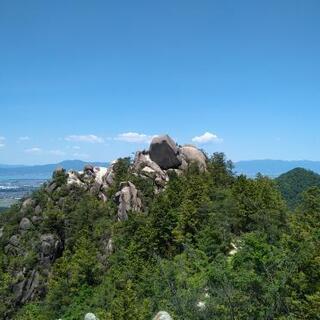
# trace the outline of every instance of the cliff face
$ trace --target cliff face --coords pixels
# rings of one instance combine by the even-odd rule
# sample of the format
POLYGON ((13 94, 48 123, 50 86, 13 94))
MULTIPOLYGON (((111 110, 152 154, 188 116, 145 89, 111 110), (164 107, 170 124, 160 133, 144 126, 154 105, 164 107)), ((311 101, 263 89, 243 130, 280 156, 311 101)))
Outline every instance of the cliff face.
MULTIPOLYGON (((58 258, 62 256, 70 243, 76 242, 74 231, 78 222, 73 220, 71 213, 77 203, 84 203, 87 196, 93 197, 105 207, 114 208, 111 212, 115 213, 112 219, 125 222, 131 212, 148 214, 148 206, 137 184, 150 186, 149 193, 155 195, 165 188, 172 174, 181 175, 192 163, 202 172, 206 170, 206 156, 194 146, 178 146, 168 135, 153 138, 149 150, 137 152, 133 162, 129 163, 127 159, 113 162, 108 168, 88 165, 80 172, 72 170, 66 171, 62 168, 56 170, 53 174, 53 178, 38 191, 11 210, 15 212, 8 223, 2 221, 0 239, 6 259, 8 260, 7 271, 10 281, 9 287, 10 297, 6 304, 13 306, 6 309, 10 310, 18 308, 30 301, 41 299, 46 295, 53 266, 58 258), (127 166, 127 176, 121 176, 121 166, 127 166)), ((104 268, 108 268, 108 258, 114 250, 111 230, 106 230, 101 235, 97 252, 100 261, 104 268)), ((9 319, 10 311, 3 317, 9 319)))

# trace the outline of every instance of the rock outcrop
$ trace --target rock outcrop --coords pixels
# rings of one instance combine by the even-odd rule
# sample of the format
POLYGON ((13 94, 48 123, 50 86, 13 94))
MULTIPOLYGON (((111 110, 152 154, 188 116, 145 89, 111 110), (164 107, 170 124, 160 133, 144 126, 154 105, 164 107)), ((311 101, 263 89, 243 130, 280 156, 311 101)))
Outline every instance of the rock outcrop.
POLYGON ((87 313, 84 318, 84 320, 100 320, 94 315, 96 314, 91 313, 87 313))
MULTIPOLYGON (((116 166, 118 162, 114 162, 108 167, 95 167, 87 164, 81 172, 71 170, 67 172, 61 168, 55 170, 52 181, 45 184, 42 191, 41 197, 29 197, 21 203, 17 217, 17 225, 8 231, 5 226, 0 228, 0 237, 3 242, 4 252, 9 256, 29 262, 12 270, 11 275, 13 279, 12 288, 14 295, 13 304, 20 305, 44 294, 48 279, 54 263, 63 253, 64 248, 68 248, 68 239, 64 232, 57 229, 48 228, 48 211, 57 209, 57 212, 67 212, 68 204, 68 195, 74 196, 77 200, 81 194, 90 194, 104 202, 111 196, 117 207, 117 212, 114 218, 120 221, 128 220, 128 214, 143 212, 145 208, 142 195, 136 186, 143 179, 147 179, 153 189, 154 194, 162 191, 166 186, 171 176, 171 171, 181 175, 191 163, 195 163, 201 171, 205 171, 207 166, 207 159, 204 153, 195 147, 188 145, 180 147, 169 137, 169 135, 155 137, 152 141, 149 150, 138 151, 128 171, 128 176, 137 181, 136 185, 131 181, 123 181, 118 185, 114 184, 119 179, 116 166)), ((100 240, 98 258, 104 267, 108 268, 108 259, 115 250, 111 232, 106 232, 100 240)), ((173 320, 167 312, 161 311, 155 316, 154 320, 173 320)), ((66 214, 59 223, 68 228, 68 215, 66 214)), ((92 314, 88 313, 85 317, 86 320, 98 319, 92 314)))
POLYGON ((165 311, 162 311, 158 312, 156 316, 152 319, 155 320, 173 320, 171 316, 165 311))
POLYGON ((188 164, 194 163, 195 164, 199 167, 200 171, 205 171, 207 166, 206 165, 206 157, 204 153, 193 145, 184 145, 186 146, 182 146, 179 150, 182 157, 186 162, 188 164))
POLYGON ((50 234, 44 234, 40 236, 40 253, 39 251, 41 265, 47 268, 49 268, 52 263, 53 262, 60 256, 63 248, 63 246, 60 239, 56 236, 56 235, 48 233, 50 234))
POLYGON ((179 152, 178 148, 176 144, 167 134, 163 136, 158 136, 153 139, 150 145, 149 152, 151 160, 158 164, 161 169, 178 168, 181 164, 181 160, 179 156, 179 152))
POLYGON ((131 211, 139 212, 142 211, 142 202, 138 194, 138 191, 134 184, 128 181, 129 182, 123 182, 120 187, 120 191, 117 192, 115 196, 116 202, 118 205, 118 220, 122 221, 128 219, 128 212, 131 211))
POLYGON ((33 226, 31 222, 28 218, 24 217, 20 222, 19 227, 20 231, 23 232, 24 232, 32 228, 32 226, 33 226))

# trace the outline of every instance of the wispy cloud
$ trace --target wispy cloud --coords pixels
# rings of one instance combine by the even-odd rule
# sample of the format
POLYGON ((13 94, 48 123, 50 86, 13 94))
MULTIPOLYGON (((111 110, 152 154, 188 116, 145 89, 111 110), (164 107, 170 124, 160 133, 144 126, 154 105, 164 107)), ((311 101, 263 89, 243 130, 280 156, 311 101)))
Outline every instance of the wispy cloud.
POLYGON ((66 137, 65 138, 66 141, 77 142, 97 143, 103 143, 104 141, 104 139, 95 135, 91 134, 87 135, 70 135, 66 137))
POLYGON ((131 143, 150 143, 150 142, 154 136, 144 134, 133 132, 125 132, 127 133, 122 133, 117 135, 117 137, 115 137, 115 140, 128 142, 131 143))
POLYGON ((25 153, 38 154, 42 152, 42 149, 38 147, 32 147, 34 148, 26 149, 25 148, 25 153))
POLYGON ((220 138, 215 134, 208 132, 206 132, 202 135, 193 137, 192 140, 194 142, 200 144, 213 143, 211 142, 220 143, 224 140, 220 138))

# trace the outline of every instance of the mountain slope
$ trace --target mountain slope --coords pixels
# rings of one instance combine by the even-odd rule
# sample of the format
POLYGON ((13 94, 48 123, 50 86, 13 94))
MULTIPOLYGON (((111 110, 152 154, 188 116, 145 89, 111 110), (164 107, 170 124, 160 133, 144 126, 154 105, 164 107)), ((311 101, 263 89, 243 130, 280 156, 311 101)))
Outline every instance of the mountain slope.
POLYGON ((208 158, 197 148, 190 146, 179 147, 167 136, 154 138, 148 151, 137 152, 134 161, 129 158, 120 159, 107 168, 97 168, 87 165, 82 172, 67 172, 61 169, 55 171, 52 179, 32 195, 0 216, 0 318, 7 320, 71 320, 84 319, 117 320, 149 320, 170 319, 169 313, 174 320, 235 319, 285 319, 292 314, 295 319, 316 319, 318 315, 318 289, 320 285, 319 250, 319 224, 320 189, 310 189, 295 215, 289 212, 273 180, 261 176, 255 179, 234 175, 223 154, 217 153, 208 158))
POLYGON ((276 177, 295 168, 299 167, 316 172, 316 173, 320 173, 320 161, 309 161, 305 160, 297 161, 273 160, 250 160, 248 161, 240 161, 235 163, 235 171, 239 174, 244 174, 250 177, 254 177, 259 173, 266 175, 270 177, 276 177))
POLYGON ((303 168, 296 168, 286 173, 281 175, 277 178, 275 180, 283 196, 286 200, 288 204, 291 208, 295 207, 301 199, 301 194, 309 188, 316 186, 320 188, 320 175, 310 170, 307 170, 303 168))

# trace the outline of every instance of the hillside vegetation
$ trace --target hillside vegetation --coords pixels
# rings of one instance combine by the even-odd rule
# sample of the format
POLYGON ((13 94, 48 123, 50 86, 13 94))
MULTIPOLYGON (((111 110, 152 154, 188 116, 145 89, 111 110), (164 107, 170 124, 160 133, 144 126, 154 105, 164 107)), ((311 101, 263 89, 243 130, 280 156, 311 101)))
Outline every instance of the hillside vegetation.
MULTIPOLYGON (((127 158, 118 160, 112 167, 112 180, 109 171, 99 180, 99 171, 86 167, 82 175, 58 170, 54 173, 53 180, 23 202, 0 215, 0 318, 17 320, 82 319, 86 313, 92 312, 101 320, 135 320, 152 319, 161 310, 168 312, 174 320, 199 319, 319 319, 320 297, 320 257, 319 253, 320 201, 320 188, 314 187, 304 192, 295 212, 289 211, 274 181, 262 176, 253 179, 233 175, 231 163, 220 152, 204 160, 199 152, 188 147, 176 149, 169 140, 167 144, 175 153, 163 160, 151 147, 149 152, 138 153, 133 161, 127 158)), ((160 148, 166 157, 169 153, 160 148)))
POLYGON ((282 175, 275 179, 277 184, 280 189, 280 191, 284 198, 287 202, 290 208, 295 208, 302 198, 302 193, 311 187, 315 186, 320 187, 320 175, 312 171, 301 168, 296 168, 282 175))

